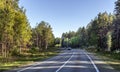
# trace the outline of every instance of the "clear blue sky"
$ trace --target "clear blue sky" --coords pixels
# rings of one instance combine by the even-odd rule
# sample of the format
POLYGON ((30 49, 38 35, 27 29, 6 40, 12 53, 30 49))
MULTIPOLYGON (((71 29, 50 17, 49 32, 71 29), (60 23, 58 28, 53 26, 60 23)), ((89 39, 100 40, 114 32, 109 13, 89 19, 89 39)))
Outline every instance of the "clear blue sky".
POLYGON ((46 21, 47 22, 52 26, 54 35, 56 36, 54 37, 61 37, 61 34, 64 32, 68 32, 69 30, 74 31, 75 31, 80 27, 86 26, 91 20, 92 19, 94 19, 95 15, 96 17, 99 12, 105 12, 105 11, 109 13, 113 13, 115 4, 113 3, 117 0, 20 0, 19 5, 24 7, 27 11, 26 10, 26 14, 29 20, 31 27, 35 27, 36 25, 36 23, 38 23, 42 21, 46 21))

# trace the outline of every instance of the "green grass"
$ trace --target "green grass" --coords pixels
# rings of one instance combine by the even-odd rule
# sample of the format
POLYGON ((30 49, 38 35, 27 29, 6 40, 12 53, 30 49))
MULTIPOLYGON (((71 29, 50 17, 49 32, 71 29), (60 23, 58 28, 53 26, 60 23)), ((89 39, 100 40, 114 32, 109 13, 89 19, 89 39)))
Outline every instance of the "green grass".
POLYGON ((33 61, 15 61, 13 62, 1 63, 0 64, 0 72, 14 68, 17 68, 21 66, 32 62, 33 61))
POLYGON ((20 67, 34 62, 37 61, 41 61, 56 55, 60 52, 56 50, 58 49, 54 48, 52 49, 50 49, 44 52, 37 52, 33 54, 27 53, 29 54, 22 54, 21 56, 17 56, 13 58, 14 59, 15 58, 15 61, 6 62, 2 62, 1 60, 4 58, 0 57, 0 71, 1 72, 6 70, 10 70, 11 69, 20 67))
POLYGON ((99 57, 104 61, 115 69, 119 71, 120 71, 120 53, 116 53, 108 52, 99 52, 94 48, 88 48, 90 49, 85 49, 89 52, 95 53, 95 55, 99 57))

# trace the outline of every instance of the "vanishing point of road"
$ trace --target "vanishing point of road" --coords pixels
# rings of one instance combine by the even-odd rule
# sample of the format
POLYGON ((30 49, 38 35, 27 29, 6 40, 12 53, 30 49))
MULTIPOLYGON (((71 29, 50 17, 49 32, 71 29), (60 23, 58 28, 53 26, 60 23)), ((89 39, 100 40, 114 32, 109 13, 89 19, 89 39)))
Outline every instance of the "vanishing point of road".
POLYGON ((117 72, 119 71, 115 71, 112 67, 108 65, 103 61, 99 58, 95 56, 91 53, 88 53, 87 51, 80 49, 74 49, 70 50, 65 50, 63 51, 58 55, 49 59, 44 61, 36 62, 33 64, 26 67, 21 68, 12 70, 10 71, 6 71, 9 72, 117 72))

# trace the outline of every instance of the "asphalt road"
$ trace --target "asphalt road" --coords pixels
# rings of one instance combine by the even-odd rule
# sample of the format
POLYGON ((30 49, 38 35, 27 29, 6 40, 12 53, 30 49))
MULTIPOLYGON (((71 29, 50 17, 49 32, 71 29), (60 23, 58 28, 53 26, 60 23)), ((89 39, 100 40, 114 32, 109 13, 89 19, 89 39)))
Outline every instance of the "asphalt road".
POLYGON ((23 68, 15 69, 11 71, 8 72, 119 72, 117 71, 116 71, 111 67, 104 62, 99 58, 95 57, 93 54, 89 53, 84 50, 78 49, 74 49, 70 50, 65 50, 57 56, 51 58, 45 61, 39 62, 37 62, 34 64, 23 68))

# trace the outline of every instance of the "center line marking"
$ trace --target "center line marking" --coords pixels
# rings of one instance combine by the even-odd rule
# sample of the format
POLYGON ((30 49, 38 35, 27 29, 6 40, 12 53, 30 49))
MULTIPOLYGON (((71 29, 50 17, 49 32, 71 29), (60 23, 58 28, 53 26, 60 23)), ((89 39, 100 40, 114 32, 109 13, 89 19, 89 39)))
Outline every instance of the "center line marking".
POLYGON ((73 56, 75 54, 73 53, 71 57, 61 66, 54 72, 59 72, 70 60, 73 56))
POLYGON ((93 65, 96 71, 97 72, 101 72, 99 70, 93 61, 89 55, 84 52, 84 53, 89 59, 93 65))

